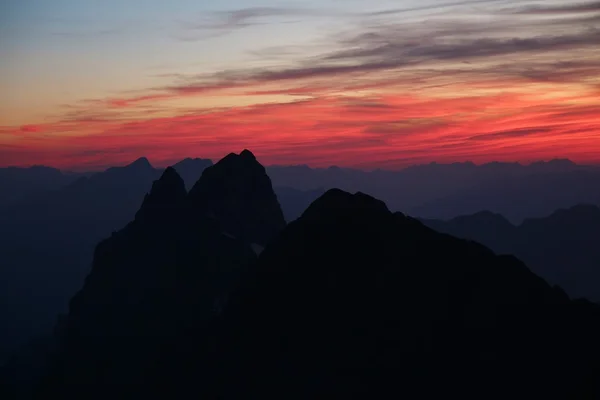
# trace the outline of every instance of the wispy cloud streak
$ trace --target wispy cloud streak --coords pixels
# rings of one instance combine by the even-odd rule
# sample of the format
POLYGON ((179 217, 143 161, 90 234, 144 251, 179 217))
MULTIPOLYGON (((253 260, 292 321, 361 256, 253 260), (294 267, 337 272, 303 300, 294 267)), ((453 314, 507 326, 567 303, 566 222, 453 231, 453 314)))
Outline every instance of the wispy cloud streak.
MULTIPOLYGON (((434 8, 435 13, 403 20, 396 19, 402 9, 366 14, 356 28, 328 36, 326 50, 316 52, 307 45, 306 58, 259 68, 240 68, 196 75, 176 75, 173 81, 135 96, 102 99, 82 104, 54 122, 32 126, 4 127, 0 132, 10 150, 0 150, 0 157, 13 163, 35 157, 55 165, 99 165, 107 160, 124 161, 143 154, 165 163, 190 155, 216 158, 234 149, 251 147, 264 162, 276 164, 295 163, 353 165, 397 167, 409 164, 434 161, 527 161, 561 156, 584 162, 600 162, 600 53, 593 51, 600 46, 600 20, 597 11, 598 2, 533 7, 530 2, 468 1, 443 4, 472 12, 437 14, 442 8, 434 8)), ((287 16, 317 16, 316 12, 288 8, 254 8, 213 15, 209 21, 187 26, 191 31, 224 32, 287 16)), ((277 49, 270 48, 268 54, 277 56, 277 49)), ((427 6, 411 12, 429 10, 427 6)))

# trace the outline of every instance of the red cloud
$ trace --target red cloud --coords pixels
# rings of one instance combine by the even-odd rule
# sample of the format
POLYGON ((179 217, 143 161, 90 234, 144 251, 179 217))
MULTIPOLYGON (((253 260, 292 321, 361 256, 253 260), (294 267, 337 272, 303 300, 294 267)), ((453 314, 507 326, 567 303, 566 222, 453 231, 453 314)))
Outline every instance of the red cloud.
POLYGON ((426 24, 373 24, 364 31, 337 36, 329 52, 284 68, 236 70, 200 76, 128 97, 106 99, 85 103, 55 123, 0 128, 0 137, 11 137, 0 148, 0 159, 7 164, 43 163, 63 167, 89 167, 123 163, 145 154, 160 166, 188 156, 218 158, 235 149, 250 148, 266 164, 307 164, 398 168, 406 164, 463 161, 527 161, 565 156, 579 162, 600 162, 600 111, 598 104, 599 53, 591 51, 598 43, 598 30, 586 29, 584 22, 594 15, 579 16, 581 10, 577 7, 550 9, 556 17, 526 24, 520 19, 527 10, 513 14, 514 21, 501 18, 491 22, 465 24, 457 21, 437 26, 426 24), (228 97, 232 106, 228 108, 181 111, 166 101, 193 97, 228 97), (240 107, 240 96, 268 96, 281 96, 281 102, 240 107), (557 17, 577 10, 577 15, 561 19, 557 17), (43 131, 45 135, 21 135, 43 131), (284 103, 300 96, 303 100, 284 103))
POLYGON ((39 125, 23 125, 18 129, 23 133, 35 133, 40 132, 42 131, 42 127, 39 125))
POLYGON ((318 166, 330 165, 397 168, 409 164, 471 160, 475 162, 529 160, 562 156, 581 162, 597 162, 600 154, 600 120, 597 107, 527 101, 515 95, 505 95, 438 99, 414 96, 393 96, 352 99, 337 97, 324 97, 283 104, 268 104, 178 115, 171 117, 109 121, 81 120, 50 124, 37 128, 53 134, 51 138, 23 137, 17 146, 1 157, 8 164, 45 163, 62 167, 85 166, 103 166, 126 162, 138 156, 146 155, 158 164, 166 164, 188 156, 218 158, 235 149, 250 147, 265 164, 308 164, 318 166), (64 131, 82 132, 78 135, 60 136, 64 131))

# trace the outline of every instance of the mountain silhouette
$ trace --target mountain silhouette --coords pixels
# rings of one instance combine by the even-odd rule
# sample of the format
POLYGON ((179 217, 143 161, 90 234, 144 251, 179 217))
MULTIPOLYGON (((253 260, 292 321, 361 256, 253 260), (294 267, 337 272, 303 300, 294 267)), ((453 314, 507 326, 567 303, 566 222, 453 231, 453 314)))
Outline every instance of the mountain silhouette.
MULTIPOLYGON (((17 188, 9 182, 20 182, 31 187, 29 196, 23 195, 19 201, 0 209, 0 253, 2 257, 0 261, 0 320, 7 322, 0 335, 0 362, 20 344, 32 337, 50 332, 59 313, 66 311, 68 301, 81 286, 88 272, 95 245, 103 238, 122 227, 134 217, 153 181, 159 178, 162 170, 153 167, 146 157, 142 157, 123 167, 113 167, 99 173, 75 175, 44 167, 0 169, 0 183, 13 190, 17 188)), ((200 177, 204 168, 212 164, 211 160, 195 159, 185 159, 173 166, 189 179, 194 179, 190 186, 200 177)))
POLYGON ((571 207, 583 203, 600 205, 600 172, 595 169, 586 169, 564 170, 560 168, 551 172, 539 172, 540 168, 534 168, 532 174, 512 176, 502 176, 447 195, 441 196, 437 199, 427 201, 420 205, 411 209, 411 215, 432 219, 447 219, 462 215, 467 215, 486 210, 501 214, 514 223, 521 223, 524 219, 542 217, 551 213, 558 209, 571 207))
POLYGON ((398 171, 375 170, 367 171, 348 168, 311 168, 307 166, 269 166, 267 170, 275 187, 283 186, 305 191, 323 188, 338 188, 352 192, 361 191, 382 199, 393 210, 424 218, 445 219, 486 210, 502 214, 515 224, 526 218, 545 216, 559 208, 569 207, 582 203, 600 204, 600 167, 578 165, 568 160, 552 160, 548 162, 538 162, 528 165, 513 163, 495 162, 479 165, 468 162, 447 164, 433 163, 409 167, 398 171))
POLYGON ((447 233, 460 238, 475 240, 489 247, 498 253, 505 254, 510 254, 512 249, 508 242, 515 236, 516 226, 499 214, 488 211, 482 211, 469 216, 462 216, 452 219, 452 228, 450 233, 446 226, 446 221, 437 220, 421 219, 426 225, 440 232, 447 233))
POLYGON ((125 225, 132 218, 154 180, 160 176, 160 171, 153 168, 146 159, 142 158, 126 166, 111 168, 88 177, 82 177, 64 187, 40 195, 32 196, 11 206, 0 209, 0 253, 2 257, 0 264, 0 292, 4 298, 0 306, 0 320, 6 321, 6 329, 2 330, 0 353, 13 349, 15 345, 34 335, 50 332, 58 314, 65 311, 70 297, 80 288, 87 273, 95 244, 104 237, 125 225))
POLYGON ((38 195, 50 190, 54 190, 73 182, 83 175, 72 173, 66 173, 54 168, 43 166, 33 166, 26 168, 10 167, 0 168, 0 207, 5 207, 19 202, 25 199, 29 196, 38 195))
POLYGON ((231 154, 205 171, 191 193, 186 193, 184 181, 173 168, 167 168, 159 179, 155 181, 132 222, 96 246, 92 270, 83 287, 70 302, 69 313, 59 338, 61 346, 43 386, 43 393, 53 393, 62 398, 95 398, 104 392, 89 393, 88 387, 140 387, 149 376, 153 376, 164 357, 183 350, 179 346, 201 337, 209 324, 226 303, 229 294, 238 283, 244 269, 255 262, 256 256, 250 243, 265 243, 265 233, 277 234, 267 229, 282 229, 283 217, 269 180, 262 167, 247 150, 238 155, 231 154), (230 197, 233 193, 248 201, 243 210, 230 197), (232 229, 232 215, 242 228, 232 229), (257 214, 264 225, 252 225, 257 214), (63 382, 79 382, 73 388, 63 382), (204 185, 214 189, 210 196, 204 185), (233 237, 234 233, 241 233, 239 238, 233 237))
POLYGON ((500 215, 487 212, 482 212, 467 216, 458 217, 448 221, 434 220, 423 220, 424 223, 434 229, 459 237, 477 241, 502 254, 514 254, 521 259, 535 272, 553 284, 559 284, 573 297, 586 297, 600 302, 600 249, 598 245, 600 238, 600 208, 593 205, 579 205, 566 209, 561 209, 544 218, 526 219, 520 226, 513 225, 500 215))
POLYGON ((63 330, 61 348, 39 390, 39 397, 80 398, 182 398, 190 396, 218 399, 261 398, 336 398, 457 396, 463 398, 505 398, 509 395, 525 398, 591 398, 597 389, 600 323, 600 307, 584 300, 572 301, 561 289, 547 284, 513 256, 498 256, 480 244, 436 232, 415 219, 389 211, 384 202, 362 193, 351 194, 337 189, 328 191, 269 243, 257 259, 244 241, 223 233, 219 219, 196 211, 190 195, 183 197, 184 184, 174 171, 167 170, 148 195, 134 221, 96 247, 93 269, 82 290, 74 298, 63 330))
POLYGON ((163 173, 159 180, 154 182, 149 193, 145 195, 142 205, 135 216, 135 220, 144 220, 157 221, 161 219, 165 219, 164 223, 168 223, 175 220, 179 217, 178 213, 183 205, 187 194, 184 181, 179 175, 174 168, 168 167, 163 173))
POLYGON ((277 198, 273 190, 271 181, 267 174, 265 169, 256 159, 250 151, 244 150, 239 155, 231 153, 215 164, 205 170, 200 178, 190 191, 189 198, 199 212, 212 215, 220 221, 225 232, 248 243, 255 243, 264 246, 283 229, 286 223, 277 198))
MULTIPOLYGON (((74 174, 44 167, 20 168, 0 168, 0 190, 1 194, 19 193, 18 197, 0 209, 0 321, 5 322, 0 334, 0 363, 20 345, 31 338, 50 332, 59 314, 66 311, 69 298, 77 292, 89 272, 95 244, 133 220, 153 182, 165 169, 152 167, 147 159, 143 157, 128 165, 92 174, 74 174)), ((505 209, 513 213, 504 214, 514 221, 514 215, 530 216, 549 214, 555 205, 568 206, 587 201, 592 202, 600 186, 600 176, 597 169, 559 160, 525 166, 515 163, 491 163, 478 166, 472 163, 434 164, 411 167, 401 171, 376 170, 368 172, 344 168, 268 167, 267 172, 273 183, 277 199, 288 222, 298 218, 306 208, 329 188, 338 186, 351 191, 362 191, 383 199, 392 210, 402 210, 412 215, 431 216, 454 216, 487 208, 497 213, 505 209), (517 182, 511 190, 503 192, 502 188, 513 179, 517 182), (423 214, 415 213, 416 206, 424 204, 423 214), (460 192, 474 195, 459 197, 460 192), (479 194, 494 193, 488 197, 479 194), (453 203, 456 196, 461 198, 453 203)), ((229 201, 231 210, 224 233, 238 237, 256 225, 262 227, 244 240, 251 243, 257 252, 282 228, 282 219, 270 211, 271 222, 260 222, 261 213, 277 209, 273 200, 255 198, 254 214, 242 212, 248 201, 238 201, 225 186, 202 195, 205 206, 210 205, 217 216, 222 201, 229 201)), ((572 295, 588 295, 594 299, 595 281, 589 278, 594 258, 585 259, 586 252, 575 246, 554 246, 549 255, 561 248, 565 253, 545 261, 540 256, 538 261, 526 254, 528 241, 523 239, 519 255, 538 273, 552 282, 562 284, 572 295), (572 255, 575 267, 587 265, 564 279, 561 275, 567 263, 557 264, 556 260, 570 258, 570 250, 582 253, 572 255), (550 274, 545 264, 552 268, 550 274)), ((210 160, 188 158, 172 165, 183 179, 188 190, 192 189, 206 167, 213 164, 210 160)), ((496 228, 483 242, 499 253, 515 253, 514 246, 496 228)), ((221 168, 219 174, 226 174, 227 167, 221 168)))
POLYGON ((500 398, 517 393, 519 398, 591 398, 598 382, 597 356, 600 316, 598 307, 588 302, 573 302, 558 288, 551 287, 513 256, 498 256, 483 246, 433 231, 415 219, 389 212, 384 203, 361 193, 352 194, 332 189, 314 202, 300 218, 289 224, 282 234, 261 253, 258 263, 225 310, 223 328, 218 334, 220 346, 214 358, 218 398, 434 398, 441 395, 474 398, 500 398))

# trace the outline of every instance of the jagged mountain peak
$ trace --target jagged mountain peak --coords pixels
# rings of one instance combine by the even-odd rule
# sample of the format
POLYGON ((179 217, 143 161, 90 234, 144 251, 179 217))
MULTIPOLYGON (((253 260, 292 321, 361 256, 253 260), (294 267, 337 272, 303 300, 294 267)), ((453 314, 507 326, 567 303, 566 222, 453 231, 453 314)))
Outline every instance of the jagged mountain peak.
POLYGON ((214 165, 220 164, 225 166, 232 167, 240 165, 244 165, 247 167, 259 168, 264 170, 264 167, 257 160, 253 153, 246 149, 238 154, 234 153, 230 153, 214 165))
POLYGON ((212 166, 205 169, 200 178, 190 191, 189 196, 190 207, 197 212, 207 215, 213 215, 221 222, 223 230, 248 243, 267 244, 285 225, 285 220, 270 179, 265 169, 256 159, 250 151, 245 150, 239 154, 231 153, 212 166))
POLYGON ((133 162, 127 165, 126 164, 126 168, 145 169, 149 169, 154 168, 146 157, 140 157, 133 162))
POLYGON ((125 180, 129 180, 129 184, 138 184, 144 178, 156 179, 159 173, 150 163, 146 157, 142 157, 124 166, 116 167, 111 167, 104 171, 95 174, 90 177, 94 180, 102 180, 113 179, 116 177, 125 183, 125 180))
POLYGON ((137 220, 156 215, 170 214, 169 211, 182 205, 185 199, 187 194, 184 181, 179 175, 173 167, 167 167, 159 179, 153 182, 151 190, 145 197, 140 209, 136 214, 137 220))
POLYGON ((249 150, 248 149, 244 149, 240 154, 241 155, 239 156, 247 159, 256 160, 256 158, 253 153, 249 150))

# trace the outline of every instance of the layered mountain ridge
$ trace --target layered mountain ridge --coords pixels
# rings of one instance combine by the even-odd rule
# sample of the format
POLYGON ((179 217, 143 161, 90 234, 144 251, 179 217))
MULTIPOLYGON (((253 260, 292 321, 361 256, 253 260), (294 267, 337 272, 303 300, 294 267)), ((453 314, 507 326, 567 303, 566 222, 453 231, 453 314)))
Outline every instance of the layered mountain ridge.
MULTIPOLYGON (((498 255, 481 244, 440 233, 402 213, 390 211, 385 202, 364 193, 331 189, 322 194, 294 221, 286 225, 269 176, 251 152, 244 150, 206 168, 189 191, 176 168, 167 167, 151 186, 130 222, 96 245, 91 271, 80 291, 71 299, 69 312, 57 326, 53 352, 32 397, 72 399, 138 398, 277 399, 406 397, 411 398, 459 397, 466 398, 593 398, 599 391, 600 307, 585 300, 572 301, 562 289, 548 284, 514 256, 498 255)), ((498 214, 481 212, 473 223, 468 218, 461 223, 468 227, 490 227, 510 231, 512 225, 498 214)), ((560 227, 573 219, 561 211, 544 223, 560 227)), ((577 221, 587 221, 590 207, 576 207, 577 221)), ((129 169, 143 174, 150 169, 143 159, 129 169)), ((548 227, 527 223, 529 233, 541 234, 548 227)))
POLYGON ((211 187, 210 191, 202 190, 202 178, 196 186, 196 194, 187 194, 183 179, 169 166, 153 184, 132 221, 96 246, 91 270, 82 288, 71 300, 68 315, 58 333, 59 350, 44 386, 50 393, 55 390, 63 396, 90 396, 88 392, 64 387, 59 390, 53 385, 57 382, 80 382, 82 386, 100 384, 104 371, 109 371, 108 385, 126 385, 140 384, 146 370, 144 365, 159 361, 163 346, 171 346, 176 338, 196 329, 199 323, 210 319, 226 302, 229 291, 235 286, 242 271, 257 259, 251 244, 258 240, 263 246, 286 225, 265 169, 252 157, 232 154, 204 171, 212 179, 229 181, 228 187, 211 187), (228 208, 229 190, 233 193, 243 193, 250 202, 246 208, 247 218, 234 208, 228 208), (238 231, 246 233, 243 240, 224 232, 231 231, 229 215, 237 215, 238 231), (263 217, 260 229, 253 234, 255 214, 263 217), (272 200, 264 203, 261 198, 272 200), (236 162, 243 157, 243 163, 236 162))
POLYGON ((488 212, 454 218, 446 221, 436 220, 422 220, 426 225, 438 231, 450 234, 458 237, 477 241, 502 254, 514 254, 525 262, 532 270, 552 283, 561 285, 571 296, 589 298, 594 301, 600 301, 600 249, 597 244, 600 240, 600 208, 594 205, 581 205, 558 210, 547 217, 526 219, 519 225, 513 225, 502 216, 488 212))
POLYGON ((585 301, 572 301, 560 288, 550 286, 514 256, 498 256, 482 245, 437 232, 403 213, 392 213, 382 201, 360 192, 353 194, 337 189, 328 190, 287 227, 257 161, 245 153, 228 156, 207 170, 187 195, 179 174, 168 168, 154 184, 133 221, 97 246, 92 271, 81 291, 74 298, 63 330, 61 348, 38 392, 40 396, 99 399, 108 397, 181 398, 191 395, 212 399, 267 398, 361 398, 382 396, 424 398, 451 394, 465 398, 501 398, 518 393, 518 397, 591 398, 597 389, 600 323, 600 307, 585 301), (258 257, 250 249, 251 242, 267 245, 258 257), (267 229, 261 229, 267 221, 276 221, 267 229))
POLYGON ((464 398, 501 398, 518 393, 518 397, 583 398, 596 392, 599 373, 593 357, 598 356, 599 307, 587 302, 572 302, 560 288, 551 287, 513 256, 498 256, 481 245, 435 232, 416 220, 400 213, 392 214, 381 201, 360 193, 354 195, 333 189, 313 203, 299 219, 289 224, 280 237, 263 251, 259 258, 254 275, 230 302, 222 337, 221 385, 217 391, 225 398, 341 398, 390 397, 433 398, 437 396, 457 395, 464 398))

